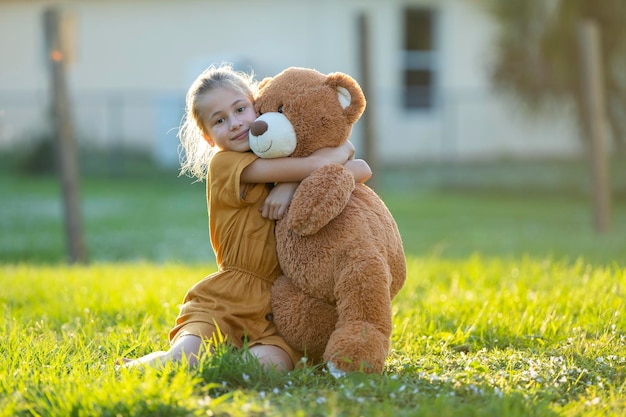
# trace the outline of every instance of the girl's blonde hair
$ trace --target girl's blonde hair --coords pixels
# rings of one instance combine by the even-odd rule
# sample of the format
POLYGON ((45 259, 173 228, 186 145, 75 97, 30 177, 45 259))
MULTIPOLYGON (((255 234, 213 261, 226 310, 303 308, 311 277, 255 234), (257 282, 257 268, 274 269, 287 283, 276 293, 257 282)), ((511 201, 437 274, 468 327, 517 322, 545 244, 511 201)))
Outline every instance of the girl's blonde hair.
POLYGON ((192 84, 186 95, 185 113, 182 124, 179 129, 178 136, 180 141, 179 154, 181 166, 180 175, 187 175, 202 181, 206 178, 210 160, 214 153, 215 149, 207 143, 204 136, 207 132, 200 119, 199 110, 196 104, 199 98, 204 94, 217 88, 230 88, 247 96, 253 100, 257 82, 254 79, 254 74, 234 70, 232 64, 222 64, 218 66, 212 65, 200 74, 192 84))

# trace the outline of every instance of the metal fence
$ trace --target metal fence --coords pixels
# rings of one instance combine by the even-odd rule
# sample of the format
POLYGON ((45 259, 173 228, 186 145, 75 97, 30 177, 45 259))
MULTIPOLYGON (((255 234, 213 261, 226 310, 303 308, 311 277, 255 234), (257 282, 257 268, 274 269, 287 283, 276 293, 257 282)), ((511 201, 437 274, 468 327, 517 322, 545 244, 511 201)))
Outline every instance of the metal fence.
MULTIPOLYGON (((167 165, 178 163, 176 132, 184 112, 184 92, 160 91, 143 92, 112 91, 108 92, 87 92, 71 99, 75 138, 79 147, 101 151, 117 150, 128 151, 136 151, 152 154, 157 161, 167 165)), ((0 92, 0 151, 6 151, 33 146, 49 135, 51 127, 49 98, 46 92, 0 92)))
MULTIPOLYGON (((508 113, 502 100, 484 91, 448 91, 438 96, 436 109, 430 111, 404 117, 401 129, 389 116, 397 117, 397 107, 391 107, 396 101, 393 92, 378 93, 375 107, 379 113, 378 132, 395 139, 384 144, 386 161, 426 159, 458 160, 475 158, 510 156, 564 156, 580 153, 580 142, 570 120, 566 118, 527 119, 519 114, 508 113)), ((178 166, 178 146, 177 131, 184 113, 184 91, 125 91, 82 91, 71 98, 75 136, 79 148, 110 152, 137 151, 151 156, 162 165, 178 166)), ((34 144, 49 132, 49 99, 46 92, 0 92, 0 152, 34 144)), ((361 132, 356 128, 352 139, 359 150, 361 132)))

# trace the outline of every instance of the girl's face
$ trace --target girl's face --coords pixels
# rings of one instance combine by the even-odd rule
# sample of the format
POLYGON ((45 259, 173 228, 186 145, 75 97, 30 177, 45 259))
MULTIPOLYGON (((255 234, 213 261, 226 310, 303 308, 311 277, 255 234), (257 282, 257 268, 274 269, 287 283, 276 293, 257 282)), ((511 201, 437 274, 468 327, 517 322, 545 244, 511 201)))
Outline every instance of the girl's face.
POLYGON ((211 146, 217 146, 219 149, 240 152, 250 151, 249 140, 249 126, 256 120, 256 112, 252 102, 245 94, 229 88, 221 87, 205 93, 199 97, 196 104, 201 122, 206 132, 205 138, 211 146))

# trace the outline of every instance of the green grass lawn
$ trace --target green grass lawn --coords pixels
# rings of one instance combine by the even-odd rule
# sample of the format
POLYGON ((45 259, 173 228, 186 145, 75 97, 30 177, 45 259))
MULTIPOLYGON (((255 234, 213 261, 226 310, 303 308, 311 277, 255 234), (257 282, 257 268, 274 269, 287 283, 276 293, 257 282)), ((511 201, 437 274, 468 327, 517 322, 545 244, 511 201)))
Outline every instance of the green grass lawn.
POLYGON ((176 315, 178 303, 187 287, 215 268, 211 265, 114 263, 74 266, 1 265, 0 271, 3 280, 0 349, 0 416, 180 415, 253 416, 331 415, 342 416, 542 416, 623 415, 626 411, 626 323, 625 314, 626 270, 616 267, 599 267, 580 261, 574 263, 524 258, 513 260, 488 259, 475 256, 461 261, 410 257, 408 282, 395 300, 392 350, 383 375, 352 375, 337 379, 320 369, 306 368, 286 374, 265 373, 228 351, 190 372, 178 366, 162 372, 116 372, 113 365, 118 357, 132 357, 167 347, 166 335, 176 315))
POLYGON ((85 234, 91 264, 66 267, 58 187, 55 180, 0 174, 0 307, 2 311, 0 346, 0 416, 181 415, 252 416, 617 416, 626 414, 626 321, 625 316, 626 266, 626 164, 614 166, 613 230, 604 236, 594 233, 584 169, 576 164, 549 164, 531 165, 421 166, 411 169, 399 168, 381 174, 378 189, 396 218, 405 243, 408 263, 408 282, 395 300, 392 349, 383 375, 366 376, 357 374, 335 379, 322 369, 304 368, 285 374, 266 372, 225 350, 192 371, 176 366, 161 372, 115 372, 115 360, 167 348, 167 336, 187 287, 215 269, 208 237, 204 185, 167 173, 155 172, 132 176, 88 176, 81 181, 85 234))

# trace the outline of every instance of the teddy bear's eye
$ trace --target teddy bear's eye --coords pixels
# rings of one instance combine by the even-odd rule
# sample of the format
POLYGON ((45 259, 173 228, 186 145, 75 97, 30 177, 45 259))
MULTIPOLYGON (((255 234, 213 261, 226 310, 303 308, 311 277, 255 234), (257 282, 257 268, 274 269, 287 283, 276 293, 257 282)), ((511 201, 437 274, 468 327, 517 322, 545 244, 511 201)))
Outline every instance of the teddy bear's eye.
POLYGON ((280 105, 278 108, 278 112, 281 113, 283 113, 283 105, 280 105))

